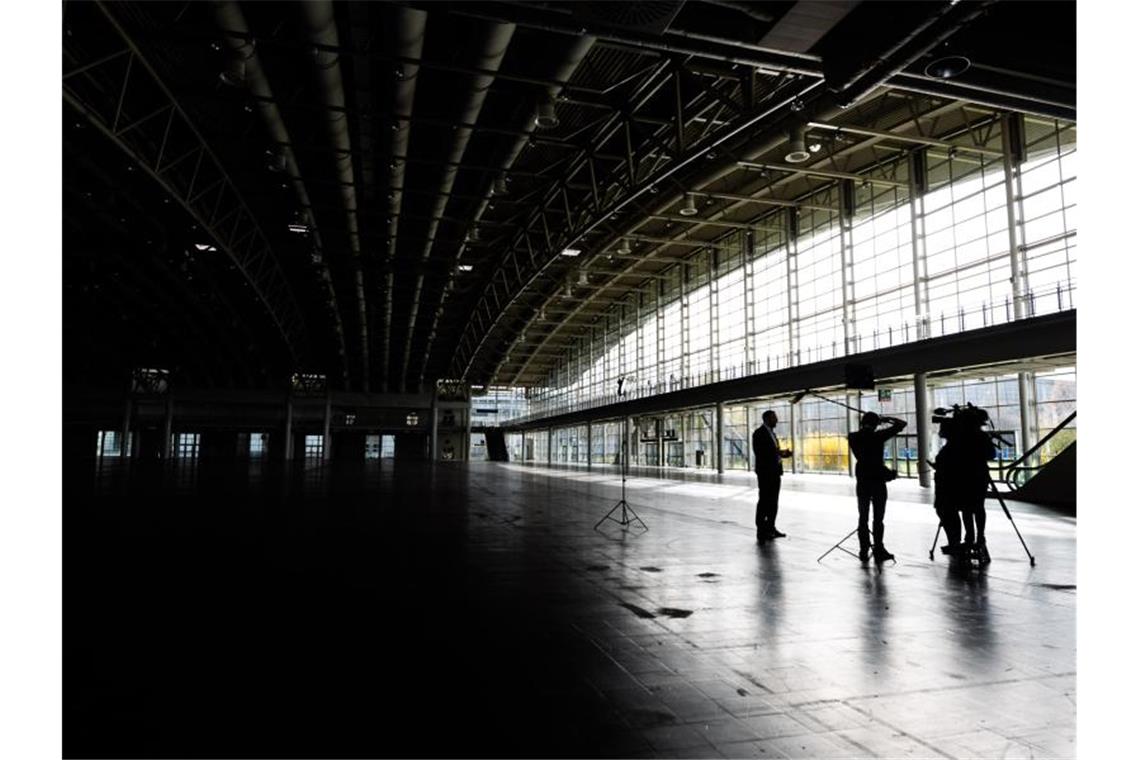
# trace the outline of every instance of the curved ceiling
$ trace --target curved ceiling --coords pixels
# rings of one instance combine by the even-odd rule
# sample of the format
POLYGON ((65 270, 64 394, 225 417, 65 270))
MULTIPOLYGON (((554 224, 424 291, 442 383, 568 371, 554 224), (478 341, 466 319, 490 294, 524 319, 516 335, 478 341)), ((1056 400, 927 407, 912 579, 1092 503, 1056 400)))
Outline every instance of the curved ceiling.
POLYGON ((1074 3, 888 3, 693 0, 621 3, 70 3, 64 13, 65 371, 78 382, 105 380, 133 366, 167 366, 186 384, 276 387, 297 371, 326 373, 335 388, 381 391, 417 390, 445 377, 494 384, 541 385, 554 361, 610 305, 656 279, 678 259, 789 208, 846 174, 864 176, 887 155, 919 146, 964 145, 997 114, 1010 110, 1075 120, 1074 3), (789 129, 797 126, 821 149, 802 164, 787 164, 789 129), (972 67, 950 80, 926 75, 927 64, 953 53, 968 57, 972 67))

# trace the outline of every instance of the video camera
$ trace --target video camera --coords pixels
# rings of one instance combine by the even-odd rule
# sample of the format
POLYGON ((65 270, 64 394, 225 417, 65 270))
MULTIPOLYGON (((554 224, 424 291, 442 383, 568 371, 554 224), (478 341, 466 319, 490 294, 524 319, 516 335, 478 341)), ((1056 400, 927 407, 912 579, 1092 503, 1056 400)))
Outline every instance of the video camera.
POLYGON ((975 427, 979 429, 989 423, 989 415, 985 410, 975 406, 971 402, 963 405, 955 404, 948 408, 936 408, 931 419, 935 423, 955 423, 967 426, 975 427))

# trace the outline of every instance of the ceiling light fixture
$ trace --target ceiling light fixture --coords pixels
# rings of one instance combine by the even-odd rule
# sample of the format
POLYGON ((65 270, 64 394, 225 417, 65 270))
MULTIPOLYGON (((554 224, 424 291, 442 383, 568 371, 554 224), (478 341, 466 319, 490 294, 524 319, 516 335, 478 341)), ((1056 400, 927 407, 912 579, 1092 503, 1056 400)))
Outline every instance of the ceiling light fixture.
POLYGON ((471 272, 473 269, 473 265, 469 264, 459 264, 457 268, 459 272, 471 272))
POLYGON ((198 251, 210 252, 214 252, 217 250, 215 246, 210 244, 199 243, 195 243, 194 248, 198 251))
POLYGON ((679 211, 680 215, 688 217, 691 216, 695 216, 698 212, 693 194, 687 192, 686 197, 685 205, 682 206, 679 211))
POLYGON ((219 75, 219 79, 225 84, 234 87, 240 87, 244 86, 246 77, 246 63, 244 58, 233 58, 226 67, 219 75))
POLYGON ((561 251, 560 255, 568 257, 577 257, 582 253, 581 249, 573 248, 565 248, 561 251))
POLYGON ((810 159, 812 155, 805 149, 805 125, 801 124, 796 124, 789 131, 789 147, 784 159, 789 163, 802 163, 810 159))
POLYGON ((539 101, 537 105, 537 112, 535 118, 535 126, 541 129, 552 129, 557 127, 560 123, 555 110, 555 104, 549 95, 545 95, 539 101))
POLYGON ((626 256, 631 255, 631 250, 629 240, 623 237, 617 251, 618 255, 626 256))
POLYGON ((950 79, 959 76, 967 71, 971 65, 971 61, 963 55, 952 55, 940 58, 927 65, 924 71, 926 76, 942 79, 950 79))
POLYGON ((278 148, 266 150, 266 168, 270 171, 277 173, 282 173, 286 171, 288 164, 287 157, 283 149, 278 148))
POLYGON ((578 285, 583 286, 589 286, 589 280, 587 270, 583 267, 578 270, 578 285))

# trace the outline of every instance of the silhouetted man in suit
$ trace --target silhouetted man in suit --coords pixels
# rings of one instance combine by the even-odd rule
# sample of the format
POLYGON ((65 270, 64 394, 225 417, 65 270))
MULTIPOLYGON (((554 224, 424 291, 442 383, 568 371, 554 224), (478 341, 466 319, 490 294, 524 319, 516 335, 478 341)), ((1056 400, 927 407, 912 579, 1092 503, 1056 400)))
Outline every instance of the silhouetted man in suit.
POLYGON ((883 465, 883 452, 886 441, 898 434, 906 425, 905 421, 890 417, 881 417, 874 412, 867 412, 861 417, 859 429, 849 434, 848 439, 850 450, 856 457, 856 494, 859 513, 858 536, 860 544, 859 559, 865 562, 872 548, 872 531, 868 531, 868 519, 872 503, 874 508, 872 526, 874 542, 873 548, 875 561, 879 563, 895 558, 883 545, 885 505, 887 500, 886 482, 894 477, 894 473, 883 465), (885 422, 888 426, 878 430, 880 424, 885 422))
POLYGON ((791 449, 781 449, 774 429, 778 422, 776 412, 769 410, 762 414, 763 424, 752 433, 752 445, 755 456, 755 468, 758 484, 758 499, 755 518, 757 531, 757 541, 762 544, 771 539, 786 536, 775 525, 783 469, 781 459, 792 455, 791 449))

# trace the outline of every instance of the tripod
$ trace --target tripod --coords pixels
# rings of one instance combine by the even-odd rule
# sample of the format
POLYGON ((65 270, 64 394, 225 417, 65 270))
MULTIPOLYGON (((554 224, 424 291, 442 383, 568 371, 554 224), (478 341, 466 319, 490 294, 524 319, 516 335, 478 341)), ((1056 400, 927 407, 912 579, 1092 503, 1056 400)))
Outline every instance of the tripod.
POLYGON ((626 529, 635 522, 640 523, 647 532, 648 527, 630 506, 626 499, 626 485, 628 466, 628 417, 623 422, 623 438, 621 462, 621 499, 594 526, 595 531, 607 520, 614 521, 626 529), (620 508, 620 518, 613 515, 620 508))
MULTIPOLYGON (((1005 503, 992 478, 993 477, 989 477, 989 488, 991 493, 996 497, 1006 516, 1011 523, 1029 559, 1031 567, 1035 567, 1035 558, 1030 552, 1005 503)), ((935 537, 929 553, 930 560, 934 561, 934 551, 937 546, 938 540, 942 527, 940 518, 936 531, 935 537)))
MULTIPOLYGON (((857 553, 853 552, 842 545, 850 538, 857 533, 859 529, 857 528, 850 532, 817 559, 817 563, 822 561, 822 559, 832 552, 838 549, 864 562, 857 553)), ((897 560, 891 557, 892 563, 897 564, 897 560)))

